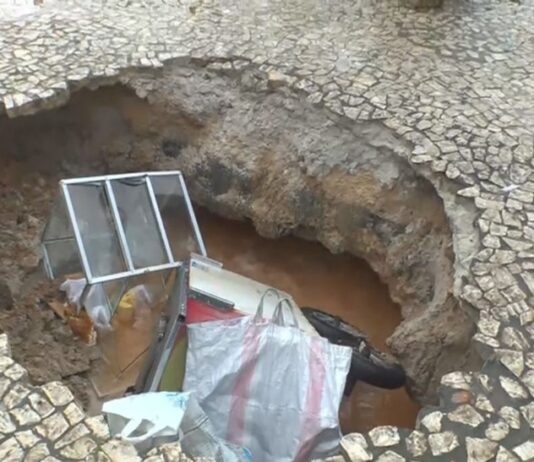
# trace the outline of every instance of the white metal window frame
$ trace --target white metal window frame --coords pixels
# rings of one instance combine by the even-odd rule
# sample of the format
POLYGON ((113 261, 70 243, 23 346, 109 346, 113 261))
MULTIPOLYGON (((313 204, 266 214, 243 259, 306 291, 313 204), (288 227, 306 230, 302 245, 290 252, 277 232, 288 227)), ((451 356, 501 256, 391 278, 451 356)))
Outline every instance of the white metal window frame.
MULTIPOLYGON (((201 255, 207 256, 206 250, 182 173, 178 171, 161 171, 157 172, 145 172, 88 177, 60 180, 60 188, 66 208, 68 218, 71 224, 80 260, 88 285, 98 284, 158 271, 169 270, 180 266, 182 262, 174 259, 169 241, 158 206, 151 178, 165 176, 174 176, 178 179, 196 241, 201 255), (97 277, 93 276, 77 220, 76 213, 68 186, 75 185, 91 184, 92 183, 100 183, 104 185, 104 190, 109 203, 113 221, 113 227, 117 234, 122 255, 127 267, 126 271, 97 277), (168 262, 158 265, 139 268, 134 267, 123 224, 119 213, 115 196, 111 183, 114 180, 131 179, 144 178, 151 209, 155 217, 158 230, 168 262)), ((52 272, 46 249, 43 254, 48 273, 52 272)))

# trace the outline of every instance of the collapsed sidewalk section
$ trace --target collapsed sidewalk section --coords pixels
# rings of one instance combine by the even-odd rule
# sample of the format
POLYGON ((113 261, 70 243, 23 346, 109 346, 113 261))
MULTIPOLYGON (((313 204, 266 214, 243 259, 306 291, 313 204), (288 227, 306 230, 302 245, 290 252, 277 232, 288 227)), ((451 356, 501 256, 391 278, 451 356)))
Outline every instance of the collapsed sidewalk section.
MULTIPOLYGON (((223 451, 230 444, 241 448, 255 460, 307 460, 337 453, 340 437, 338 413, 354 348, 331 343, 318 334, 289 294, 224 269, 221 263, 209 259, 182 175, 179 171, 111 175, 61 181, 59 197, 43 234, 42 245, 45 270, 50 278, 68 277, 63 286, 78 313, 85 311, 92 322, 91 327, 105 359, 91 376, 99 402, 134 393, 140 414, 123 414, 125 425, 113 424, 119 434, 143 444, 155 437, 182 438, 191 456, 216 456, 221 460, 241 460, 240 450, 223 451), (177 415, 170 419, 152 409, 148 403, 161 403, 170 398, 180 401, 185 421, 210 422, 201 438, 190 445, 177 415), (207 439, 218 440, 206 450, 207 439)), ((115 401, 107 402, 105 410, 118 409, 115 401)))

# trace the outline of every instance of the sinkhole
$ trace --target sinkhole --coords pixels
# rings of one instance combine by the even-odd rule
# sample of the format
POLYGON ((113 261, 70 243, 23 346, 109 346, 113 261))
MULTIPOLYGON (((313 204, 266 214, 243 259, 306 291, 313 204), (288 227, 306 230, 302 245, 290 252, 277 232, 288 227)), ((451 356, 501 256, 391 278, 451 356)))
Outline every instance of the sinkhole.
POLYGON ((58 284, 46 282, 39 270, 39 238, 61 178, 153 170, 182 170, 199 215, 210 256, 223 262, 229 269, 290 292, 300 305, 314 306, 336 314, 366 331, 377 347, 389 350, 408 372, 407 390, 383 391, 358 383, 349 404, 341 411, 345 431, 364 430, 383 423, 412 427, 419 405, 436 404, 440 376, 454 370, 471 370, 480 367, 480 359, 470 343, 475 327, 468 307, 457 299, 453 290, 462 265, 455 261, 450 212, 463 206, 455 195, 438 194, 432 182, 404 159, 412 147, 379 121, 354 122, 315 105, 253 68, 238 71, 213 69, 201 63, 177 63, 156 71, 132 71, 111 85, 77 91, 63 107, 11 119, 0 117, 2 171, 0 177, 2 223, 0 253, 0 329, 9 333, 15 359, 27 368, 34 383, 63 379, 90 410, 92 406, 88 378, 99 355, 94 348, 85 347, 46 305, 58 284))

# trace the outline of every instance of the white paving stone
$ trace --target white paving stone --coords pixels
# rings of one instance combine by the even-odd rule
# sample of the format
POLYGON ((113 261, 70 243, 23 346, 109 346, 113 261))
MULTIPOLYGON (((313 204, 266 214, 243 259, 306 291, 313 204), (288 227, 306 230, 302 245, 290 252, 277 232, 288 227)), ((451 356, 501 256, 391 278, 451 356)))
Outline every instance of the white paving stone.
POLYGON ((437 456, 449 453, 459 446, 458 438, 453 432, 449 431, 444 432, 431 434, 429 437, 429 443, 431 451, 433 456, 437 456))
POLYGON ((392 446, 400 442, 400 437, 398 431, 395 427, 389 426, 382 426, 374 428, 369 432, 369 436, 374 446, 383 447, 392 446))
POLYGON ((343 437, 341 441, 341 448, 342 452, 348 460, 353 461, 368 461, 372 460, 373 456, 368 450, 368 445, 363 435, 356 433, 351 433, 343 437))

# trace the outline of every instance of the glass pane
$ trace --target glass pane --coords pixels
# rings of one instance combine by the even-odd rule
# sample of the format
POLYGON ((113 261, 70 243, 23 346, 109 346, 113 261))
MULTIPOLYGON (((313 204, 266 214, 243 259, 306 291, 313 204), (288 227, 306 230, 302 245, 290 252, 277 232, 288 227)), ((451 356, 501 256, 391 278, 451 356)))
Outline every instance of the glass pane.
POLYGON ((97 277, 127 271, 122 255, 103 184, 99 182, 95 183, 69 185, 68 189, 70 193, 78 225, 93 277, 97 277))
POLYGON ((197 244, 178 176, 158 176, 151 178, 162 218, 172 250, 175 261, 181 261, 187 259, 192 252, 199 253, 200 250, 197 244))
POLYGON ((127 279, 119 279, 103 283, 102 285, 106 294, 109 306, 109 310, 112 317, 126 289, 128 284, 127 279))
POLYGON ((111 323, 113 328, 110 332, 102 332, 100 338, 100 346, 107 361, 116 374, 122 373, 132 366, 147 350, 153 337, 156 325, 165 306, 166 295, 163 272, 154 272, 126 279, 125 290, 115 308, 111 323))
POLYGON ((141 268, 168 263, 156 219, 154 215, 146 185, 146 178, 116 180, 111 182, 133 263, 135 268, 141 268))
POLYGON ((61 194, 55 201, 51 210, 50 217, 46 226, 43 238, 44 241, 55 239, 71 238, 74 236, 71 224, 67 214, 63 196, 61 194))
POLYGON ((69 274, 81 273, 83 272, 79 258, 77 247, 74 238, 61 240, 44 242, 44 250, 47 254, 50 267, 55 278, 69 274))

